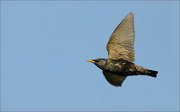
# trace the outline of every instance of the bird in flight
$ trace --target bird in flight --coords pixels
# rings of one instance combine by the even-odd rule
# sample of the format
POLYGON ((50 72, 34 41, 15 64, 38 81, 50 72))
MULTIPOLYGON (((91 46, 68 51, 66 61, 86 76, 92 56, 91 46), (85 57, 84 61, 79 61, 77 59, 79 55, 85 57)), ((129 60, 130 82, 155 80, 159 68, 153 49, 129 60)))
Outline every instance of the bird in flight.
POLYGON ((88 60, 88 62, 94 63, 95 65, 101 69, 102 69, 103 74, 108 82, 113 85, 116 86, 121 86, 123 82, 127 77, 128 76, 140 75, 144 75, 154 77, 156 77, 158 72, 153 70, 148 69, 137 65, 134 63, 135 59, 134 52, 134 40, 135 36, 134 25, 134 14, 130 12, 122 21, 114 31, 111 36, 107 44, 106 48, 108 52, 108 59, 105 59, 101 58, 88 60))

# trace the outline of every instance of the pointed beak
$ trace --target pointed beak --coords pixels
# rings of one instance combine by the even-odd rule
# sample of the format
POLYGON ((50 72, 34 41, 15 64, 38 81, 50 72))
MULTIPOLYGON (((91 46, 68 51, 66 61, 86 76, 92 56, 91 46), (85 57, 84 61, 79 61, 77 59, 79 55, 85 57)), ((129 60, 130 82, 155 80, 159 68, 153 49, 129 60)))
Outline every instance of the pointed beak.
POLYGON ((93 60, 87 60, 87 62, 95 63, 95 61, 93 60))

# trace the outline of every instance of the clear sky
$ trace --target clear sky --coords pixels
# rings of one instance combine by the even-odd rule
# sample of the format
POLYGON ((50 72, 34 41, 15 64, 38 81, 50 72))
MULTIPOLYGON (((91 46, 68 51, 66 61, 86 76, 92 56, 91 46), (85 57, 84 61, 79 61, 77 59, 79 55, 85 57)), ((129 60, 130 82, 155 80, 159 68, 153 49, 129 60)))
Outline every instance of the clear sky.
POLYGON ((96 110, 142 111, 150 111, 179 110, 179 29, 179 1, 146 1, 148 2, 100 1, 87 2, 79 1, 54 1, 24 2, 20 1, 12 2, 1 1, 1 6, 1 109, 4 111, 37 110, 55 111, 70 110, 89 110, 91 111, 96 110), (122 86, 118 88, 111 85, 107 82, 102 74, 101 70, 92 64, 85 61, 94 58, 107 58, 106 44, 112 32, 121 21, 129 12, 133 12, 135 16, 135 50, 136 64, 155 70, 159 72, 157 78, 145 76, 133 76, 126 79, 122 86))

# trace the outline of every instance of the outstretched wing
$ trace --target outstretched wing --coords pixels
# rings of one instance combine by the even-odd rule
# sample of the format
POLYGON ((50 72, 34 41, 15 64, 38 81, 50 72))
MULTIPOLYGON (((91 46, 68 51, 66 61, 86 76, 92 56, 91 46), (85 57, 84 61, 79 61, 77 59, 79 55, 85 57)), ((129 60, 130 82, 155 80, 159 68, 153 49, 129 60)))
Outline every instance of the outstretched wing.
POLYGON ((121 86, 123 82, 126 78, 126 76, 121 76, 111 73, 107 71, 103 71, 103 74, 108 82, 113 85, 116 86, 121 86))
POLYGON ((135 60, 134 57, 134 39, 135 35, 134 28, 134 17, 133 13, 129 13, 118 26, 112 34, 110 38, 106 47, 106 48, 108 52, 108 58, 111 59, 120 59, 120 58, 133 62, 135 60))

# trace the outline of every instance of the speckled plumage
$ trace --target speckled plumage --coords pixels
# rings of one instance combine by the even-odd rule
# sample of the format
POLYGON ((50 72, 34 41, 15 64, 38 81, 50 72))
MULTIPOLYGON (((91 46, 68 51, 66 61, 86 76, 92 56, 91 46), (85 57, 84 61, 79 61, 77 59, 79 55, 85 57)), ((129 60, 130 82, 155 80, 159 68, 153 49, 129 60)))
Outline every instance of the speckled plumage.
MULTIPOLYGON (((103 65, 100 65, 98 62, 94 64, 97 66, 101 69, 108 72, 114 73, 118 75, 127 76, 133 75, 144 74, 148 74, 148 69, 142 67, 134 64, 134 63, 131 62, 123 59, 113 60, 115 59, 108 59, 110 60, 102 59, 105 61, 103 65)), ((98 58, 96 61, 99 60, 98 58)))
POLYGON ((108 59, 103 59, 101 58, 92 60, 88 60, 88 61, 93 63, 98 67, 103 70, 103 73, 107 81, 111 84, 115 86, 121 86, 121 85, 126 78, 127 76, 138 75, 145 75, 153 77, 156 77, 157 71, 150 70, 143 67, 137 65, 133 63, 135 59, 134 52, 134 39, 135 35, 134 26, 134 14, 130 13, 122 20, 122 21, 115 30, 112 34, 110 38, 106 47, 106 48, 108 52, 108 59))

